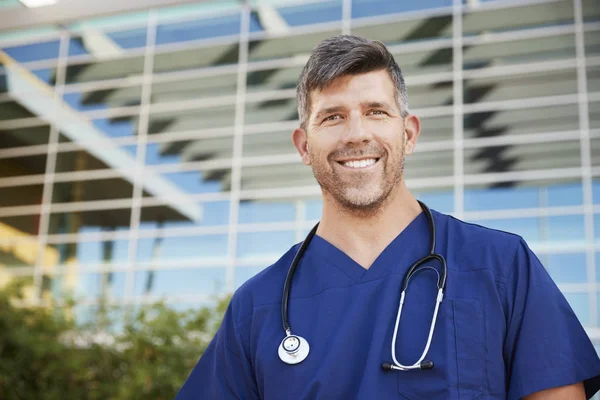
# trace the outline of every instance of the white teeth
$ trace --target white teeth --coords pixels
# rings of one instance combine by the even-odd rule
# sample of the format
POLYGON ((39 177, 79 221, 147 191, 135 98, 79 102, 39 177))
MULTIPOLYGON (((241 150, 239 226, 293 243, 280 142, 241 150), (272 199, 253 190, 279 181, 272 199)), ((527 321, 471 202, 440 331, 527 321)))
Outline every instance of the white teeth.
POLYGON ((343 165, 348 167, 355 168, 363 168, 371 165, 375 163, 377 161, 374 159, 366 159, 364 160, 356 160, 343 162, 343 165))

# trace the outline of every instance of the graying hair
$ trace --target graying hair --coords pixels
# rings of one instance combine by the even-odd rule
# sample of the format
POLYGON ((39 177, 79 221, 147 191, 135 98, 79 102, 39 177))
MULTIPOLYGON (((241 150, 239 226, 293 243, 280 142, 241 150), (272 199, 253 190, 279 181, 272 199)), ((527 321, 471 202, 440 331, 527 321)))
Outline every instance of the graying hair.
POLYGON ((314 90, 322 90, 338 78, 347 75, 353 75, 382 70, 387 70, 395 86, 394 91, 396 102, 402 117, 409 115, 407 90, 401 70, 393 56, 382 42, 369 40, 358 36, 348 35, 338 35, 322 41, 313 51, 302 71, 297 83, 297 94, 298 114, 301 127, 305 129, 311 106, 310 101, 310 93, 314 90))

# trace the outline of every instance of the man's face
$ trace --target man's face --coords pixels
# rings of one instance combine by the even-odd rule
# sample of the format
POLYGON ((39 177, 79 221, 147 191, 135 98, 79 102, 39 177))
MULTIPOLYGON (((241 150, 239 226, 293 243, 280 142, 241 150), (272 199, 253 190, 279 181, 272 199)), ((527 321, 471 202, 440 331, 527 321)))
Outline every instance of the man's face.
MULTIPOLYGON (((365 74, 344 76, 339 78, 323 90, 311 92, 311 112, 306 125, 306 153, 302 154, 304 163, 312 166, 314 175, 323 190, 331 194, 338 204, 347 209, 365 211, 376 210, 390 194, 393 188, 402 181, 406 141, 405 126, 395 99, 393 82, 385 70, 365 74)), ((411 141, 409 152, 413 144, 411 141)))

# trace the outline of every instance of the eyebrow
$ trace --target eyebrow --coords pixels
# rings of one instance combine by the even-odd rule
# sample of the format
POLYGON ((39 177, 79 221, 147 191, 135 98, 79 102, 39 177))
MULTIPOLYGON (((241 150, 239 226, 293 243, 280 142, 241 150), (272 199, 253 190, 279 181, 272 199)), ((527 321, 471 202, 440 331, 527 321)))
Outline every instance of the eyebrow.
POLYGON ((332 107, 328 107, 321 110, 315 115, 315 120, 319 120, 326 115, 337 112, 341 111, 345 108, 341 106, 334 106, 332 107))
POLYGON ((375 102, 377 101, 373 102, 370 102, 362 103, 363 108, 382 108, 388 110, 392 109, 391 108, 387 103, 379 102, 375 102))

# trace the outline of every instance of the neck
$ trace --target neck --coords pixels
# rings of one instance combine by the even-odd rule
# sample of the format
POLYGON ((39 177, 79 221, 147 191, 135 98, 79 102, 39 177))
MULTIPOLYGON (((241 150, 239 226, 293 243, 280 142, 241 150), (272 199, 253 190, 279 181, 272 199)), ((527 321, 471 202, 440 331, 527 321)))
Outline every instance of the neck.
POLYGON ((328 193, 323 192, 323 209, 322 218, 317 231, 318 235, 345 253, 364 268, 368 269, 379 255, 410 223, 421 211, 420 205, 410 193, 402 181, 381 206, 374 212, 358 212, 342 208, 328 193))

